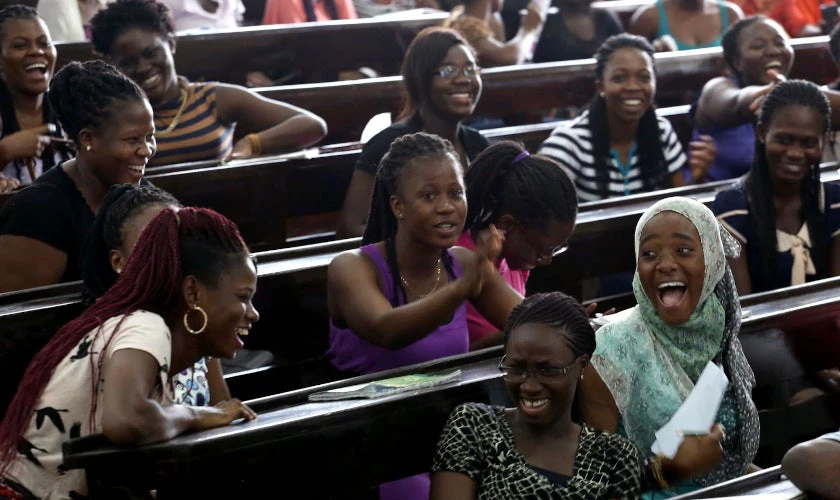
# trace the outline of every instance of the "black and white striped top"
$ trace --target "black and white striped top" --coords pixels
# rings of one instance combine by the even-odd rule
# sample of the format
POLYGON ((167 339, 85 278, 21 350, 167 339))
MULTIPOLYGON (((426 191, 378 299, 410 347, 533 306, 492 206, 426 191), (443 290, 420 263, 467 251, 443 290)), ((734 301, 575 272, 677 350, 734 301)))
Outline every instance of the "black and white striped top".
MULTIPOLYGON (((589 122, 588 111, 584 111, 580 116, 555 128, 549 138, 544 141, 538 153, 547 156, 557 161, 564 166, 575 184, 581 201, 591 201, 603 199, 598 187, 589 122)), ((608 185, 609 197, 614 197, 645 192, 644 183, 638 163, 639 159, 635 145, 630 154, 629 165, 623 169, 616 151, 611 151, 612 157, 609 175, 610 181, 608 185)), ((687 159, 676 134, 667 118, 658 117, 661 143, 668 173, 673 174, 686 165, 687 159)), ((671 187, 663 185, 659 188, 671 187)))

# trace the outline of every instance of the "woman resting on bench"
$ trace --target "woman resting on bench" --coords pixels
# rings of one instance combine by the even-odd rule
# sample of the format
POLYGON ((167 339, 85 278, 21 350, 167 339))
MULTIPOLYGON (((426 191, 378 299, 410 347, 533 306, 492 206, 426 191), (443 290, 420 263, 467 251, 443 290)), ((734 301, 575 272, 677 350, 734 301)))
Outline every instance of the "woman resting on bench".
POLYGON ((690 144, 690 156, 688 160, 669 121, 656 115, 654 104, 656 89, 655 67, 652 46, 643 37, 621 33, 606 40, 595 55, 597 92, 587 110, 576 119, 558 126, 540 147, 539 153, 555 160, 567 168, 576 186, 580 201, 590 201, 681 186, 685 183, 684 168, 690 167, 690 182, 701 182, 715 154, 715 146, 709 138, 703 138, 690 144))
POLYGON ((658 0, 653 4, 639 7, 633 15, 626 31, 646 37, 652 44, 656 51, 668 51, 707 48, 720 46, 723 34, 731 25, 744 17, 741 8, 735 3, 723 0, 658 0))
POLYGON ((146 164, 155 151, 154 127, 151 108, 142 91, 134 82, 105 62, 97 60, 81 64, 74 62, 63 67, 51 80, 48 98, 62 125, 74 142, 78 153, 77 157, 49 170, 30 186, 13 196, 0 211, 0 292, 36 287, 80 279, 79 255, 88 231, 110 187, 116 184, 140 184, 146 164))
POLYGON ((716 417, 716 424, 708 435, 686 437, 682 445, 699 448, 697 467, 689 470, 660 455, 647 459, 648 466, 659 469, 658 481, 663 490, 655 498, 663 498, 738 477, 747 471, 756 453, 759 440, 758 414, 751 395, 755 379, 739 342, 741 311, 735 282, 725 258, 739 252, 739 244, 718 222, 711 211, 701 203, 687 198, 672 197, 656 203, 641 216, 635 231, 637 266, 632 288, 638 304, 626 317, 603 326, 597 333, 597 345, 580 387, 581 405, 584 421, 596 428, 628 436, 643 456, 648 456, 659 429, 668 422, 692 390, 707 362, 712 361, 725 371, 729 384, 716 417))
POLYGON ((0 107, 0 193, 10 191, 22 185, 28 185, 47 170, 75 156, 72 148, 63 142, 60 125, 46 95, 55 67, 56 51, 44 22, 31 7, 20 5, 11 5, 0 10, 0 107))
POLYGON ((380 161, 394 140, 400 136, 421 131, 437 135, 452 142, 464 170, 490 143, 475 129, 465 126, 461 122, 472 114, 481 96, 482 82, 472 47, 455 31, 442 28, 426 28, 417 35, 408 48, 402 65, 402 81, 405 104, 400 120, 379 133, 366 143, 356 164, 340 214, 336 236, 343 238, 359 236, 364 232, 376 174, 380 161))
POLYGON ((326 124, 321 118, 305 110, 283 103, 264 98, 244 87, 214 82, 195 83, 177 75, 173 58, 176 42, 173 25, 165 5, 149 0, 118 0, 97 14, 92 21, 92 41, 94 48, 138 84, 148 96, 154 111, 158 150, 150 165, 159 165, 213 159, 225 160, 294 151, 316 143, 326 135, 326 124), (245 136, 234 144, 234 132, 245 136))
POLYGON ((30 363, 0 428, 0 487, 14 498, 72 498, 88 494, 84 470, 66 470, 62 465, 62 443, 70 439, 101 433, 117 445, 132 446, 169 440, 189 430, 201 430, 227 425, 240 418, 251 420, 257 415, 238 400, 226 400, 214 406, 186 406, 173 399, 171 377, 206 356, 231 358, 242 345, 240 338, 259 317, 251 302, 256 289, 257 276, 247 248, 233 223, 209 209, 182 208, 177 212, 167 208, 147 225, 117 282, 95 304, 58 331, 30 363))

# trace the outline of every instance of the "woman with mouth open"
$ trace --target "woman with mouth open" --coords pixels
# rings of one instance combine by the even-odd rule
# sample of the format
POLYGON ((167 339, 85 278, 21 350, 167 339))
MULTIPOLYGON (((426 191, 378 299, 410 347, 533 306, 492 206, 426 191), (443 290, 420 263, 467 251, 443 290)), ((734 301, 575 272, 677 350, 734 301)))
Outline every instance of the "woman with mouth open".
MULTIPOLYGON (((360 249, 345 252, 334 258, 328 269, 328 305, 330 316, 330 347, 325 357, 342 373, 356 375, 376 372, 468 352, 469 344, 465 304, 468 300, 498 329, 503 328, 507 314, 523 299, 502 278, 495 266, 503 245, 503 238, 493 225, 476 237, 475 252, 455 245, 464 228, 466 209, 462 168, 452 144, 437 136, 420 132, 395 139, 378 170, 368 225, 360 249)), ((428 475, 420 475, 380 486, 380 499, 428 499, 428 475)))
POLYGON ((608 38, 594 56, 596 60, 596 94, 586 111, 576 119, 558 126, 540 147, 539 153, 555 160, 566 168, 576 185, 580 201, 590 201, 681 186, 685 183, 683 167, 690 167, 692 183, 702 180, 715 155, 715 147, 711 139, 704 137, 690 144, 690 158, 686 159, 683 149, 668 119, 657 117, 653 104, 656 90, 656 78, 652 47, 646 39, 635 35, 621 34, 608 38))
POLYGON ((83 242, 98 210, 112 184, 140 184, 147 163, 155 151, 154 125, 151 108, 142 91, 134 82, 104 61, 93 61, 83 64, 73 62, 63 67, 52 79, 48 96, 61 124, 73 141, 78 152, 77 157, 49 170, 32 185, 12 197, 0 212, 0 292, 41 286, 80 279, 79 256, 83 242))
POLYGON ((45 171, 73 157, 74 153, 61 136, 59 124, 46 96, 55 65, 56 51, 45 24, 34 9, 21 5, 11 5, 0 10, 0 193, 10 191, 20 186, 30 184, 45 171))
POLYGON ((117 282, 92 306, 58 331, 30 363, 0 427, 0 488, 17 493, 11 498, 76 498, 88 495, 84 470, 66 470, 62 463, 61 443, 73 438, 101 433, 117 445, 130 446, 169 440, 183 433, 225 426, 240 418, 251 421, 257 415, 238 400, 226 400, 214 406, 187 406, 173 401, 171 377, 206 356, 231 358, 243 344, 240 338, 260 318, 251 301, 256 290, 257 275, 248 250, 234 223, 209 209, 185 208, 176 211, 166 208, 147 225, 117 282))
POLYGON ((464 170, 490 143, 476 130, 460 123, 472 114, 481 96, 482 82, 473 49, 457 32, 449 29, 432 27, 421 30, 408 47, 402 66, 402 81, 405 104, 400 120, 378 134, 366 143, 356 164, 341 211, 337 228, 337 237, 344 238, 359 236, 364 232, 378 164, 396 137, 421 131, 437 135, 452 142, 464 170))
POLYGON ((327 133, 326 123, 315 114, 294 106, 264 98, 244 87, 214 82, 191 83, 176 73, 173 57, 176 47, 174 28, 166 6, 153 0, 118 0, 96 14, 92 21, 92 42, 95 50, 140 85, 154 108, 158 150, 152 166, 212 159, 229 160, 298 150, 320 141, 327 133), (235 133, 245 137, 233 143, 235 133))
POLYGON ((597 334, 597 345, 580 388, 582 410, 585 421, 594 427, 628 436, 643 456, 649 455, 656 431, 667 423, 691 391, 705 366, 710 360, 721 366, 730 381, 710 435, 685 437, 682 446, 694 451, 690 464, 681 464, 658 455, 646 461, 652 467, 659 470, 658 481, 664 491, 657 492, 657 498, 670 496, 738 477, 746 472, 756 453, 759 438, 758 415, 751 394, 755 379, 738 339, 741 311, 734 279, 726 259, 739 253, 739 245, 702 203, 686 198, 673 197, 657 202, 642 215, 635 232, 637 263, 633 289, 638 304, 626 317, 604 326, 597 334))

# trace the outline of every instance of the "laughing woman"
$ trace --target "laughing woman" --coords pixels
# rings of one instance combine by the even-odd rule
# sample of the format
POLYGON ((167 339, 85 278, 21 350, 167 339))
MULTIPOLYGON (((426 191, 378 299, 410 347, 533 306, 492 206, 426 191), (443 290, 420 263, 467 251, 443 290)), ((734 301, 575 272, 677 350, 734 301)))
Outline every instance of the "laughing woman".
POLYGON ((158 151, 151 165, 157 165, 213 159, 242 158, 301 149, 322 139, 326 134, 326 124, 320 117, 297 107, 264 98, 243 87, 214 82, 193 83, 177 75, 173 59, 176 43, 173 24, 166 6, 151 0, 119 0, 97 14, 92 20, 92 41, 95 49, 142 87, 154 109, 158 151), (244 137, 233 144, 234 131, 244 137))
POLYGON ((657 430, 667 423, 692 390, 706 364, 711 361, 722 367, 730 382, 717 415, 718 425, 706 436, 686 437, 682 446, 695 450, 690 466, 678 464, 679 454, 673 460, 657 455, 647 460, 648 466, 659 470, 659 484, 665 497, 735 478, 745 473, 755 455, 758 444, 758 416, 751 394, 755 380, 738 338, 741 313, 735 282, 725 257, 736 255, 739 249, 737 242, 718 222, 711 211, 701 203, 685 198, 667 198, 655 204, 644 213, 636 226, 635 241, 637 264, 633 289, 638 304, 626 318, 604 326, 597 334, 597 346, 581 386, 581 405, 585 421, 597 428, 626 435, 646 457, 649 453, 657 430))
POLYGON ((419 33, 407 50, 402 69, 402 80, 404 88, 405 107, 402 113, 403 119, 379 133, 366 144, 356 165, 340 215, 337 231, 338 237, 360 236, 364 231, 371 200, 377 167, 393 141, 400 136, 421 131, 434 134, 452 142, 464 170, 490 143, 476 130, 461 124, 475 109, 482 91, 482 82, 473 49, 456 31, 442 28, 427 28, 419 33))

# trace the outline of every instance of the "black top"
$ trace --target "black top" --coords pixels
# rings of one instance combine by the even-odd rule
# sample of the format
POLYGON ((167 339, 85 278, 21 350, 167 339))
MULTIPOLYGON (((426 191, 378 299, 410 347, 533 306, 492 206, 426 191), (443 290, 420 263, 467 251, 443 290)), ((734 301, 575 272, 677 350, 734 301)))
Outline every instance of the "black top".
POLYGON ((62 167, 58 166, 47 171, 32 184, 10 198, 0 213, 0 235, 5 234, 28 237, 45 243, 67 254, 67 262, 61 282, 80 280, 79 255, 84 239, 94 220, 94 214, 88 206, 81 193, 62 167))
MULTIPOLYGON (((372 138, 366 143, 356 164, 356 169, 375 175, 382 157, 387 153, 392 142, 399 137, 405 135, 423 131, 421 119, 419 113, 415 113, 410 119, 392 124, 372 138)), ((459 138, 470 162, 481 152, 489 146, 488 140, 476 129, 461 125, 459 129, 459 138)))
POLYGON ((607 10, 593 9, 593 15, 595 20, 596 32, 595 38, 590 41, 582 41, 569 31, 560 14, 548 16, 544 25, 543 30, 533 56, 533 62, 549 62, 591 58, 603 42, 612 35, 618 34, 624 31, 620 21, 615 13, 607 10))

